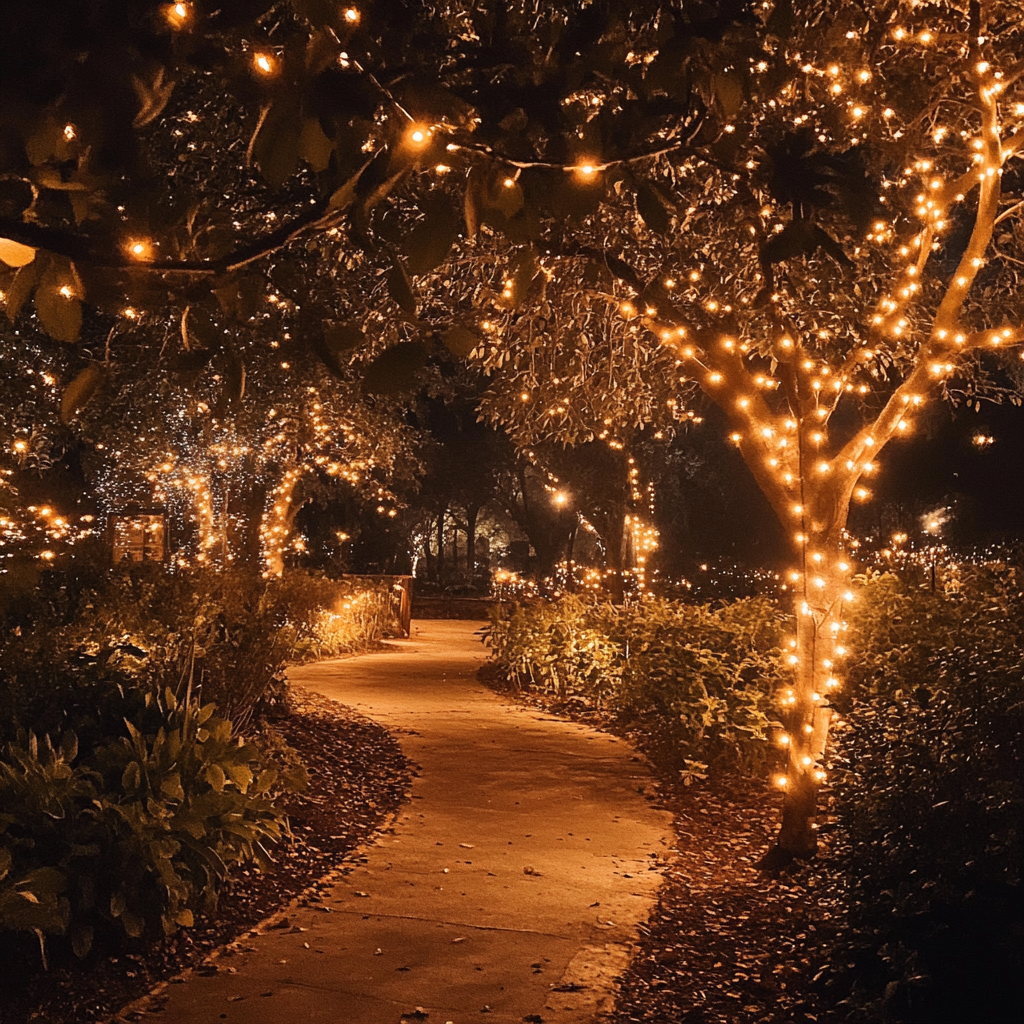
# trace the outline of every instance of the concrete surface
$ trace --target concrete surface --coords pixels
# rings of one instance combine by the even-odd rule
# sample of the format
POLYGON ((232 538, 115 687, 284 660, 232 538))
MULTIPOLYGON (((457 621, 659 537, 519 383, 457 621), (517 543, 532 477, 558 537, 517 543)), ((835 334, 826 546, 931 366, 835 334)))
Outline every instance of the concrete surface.
POLYGON ((393 651, 293 668, 290 681, 352 706, 391 730, 418 769, 410 801, 317 906, 292 908, 285 927, 267 927, 226 953, 215 976, 188 975, 183 983, 167 986, 157 1019, 168 1024, 301 1024, 395 1024, 423 1019, 430 1024, 507 1024, 526 1020, 584 1024, 611 1007, 614 977, 628 963, 636 922, 646 919, 660 878, 658 867, 670 834, 670 814, 652 809, 641 792, 651 778, 625 742, 540 712, 507 704, 474 679, 487 651, 474 634, 483 623, 414 620, 411 640, 395 642, 393 651))

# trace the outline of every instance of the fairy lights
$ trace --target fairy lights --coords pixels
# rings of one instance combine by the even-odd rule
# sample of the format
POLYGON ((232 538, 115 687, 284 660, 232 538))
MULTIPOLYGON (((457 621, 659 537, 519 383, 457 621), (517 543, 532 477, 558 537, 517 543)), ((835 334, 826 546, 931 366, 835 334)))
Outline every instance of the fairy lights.
POLYGON ((153 252, 152 245, 147 239, 133 239, 126 243, 125 247, 129 256, 133 259, 139 261, 145 261, 151 259, 153 252))
POLYGON ((166 4, 163 8, 163 16, 172 29, 179 30, 185 28, 192 18, 193 14, 193 8, 191 3, 179 2, 166 4))
MULTIPOLYGON (((996 99, 1004 87, 987 61, 979 61, 976 130, 957 135, 948 125, 928 124, 921 134, 922 153, 908 160, 900 178, 883 184, 893 195, 880 197, 892 212, 873 221, 867 233, 877 259, 888 266, 888 285, 862 314, 867 330, 851 322, 848 334, 800 322, 793 295, 777 293, 766 298, 786 309, 785 328, 769 338, 759 314, 745 322, 734 313, 728 331, 720 314, 743 306, 712 281, 703 295, 692 273, 687 305, 678 316, 646 313, 641 322, 663 347, 668 348, 728 418, 728 432, 781 521, 790 526, 795 566, 791 583, 799 615, 790 661, 795 683, 782 700, 787 709, 789 764, 784 787, 794 800, 805 800, 825 778, 824 760, 831 712, 827 696, 841 686, 842 675, 833 668, 845 657, 843 608, 853 599, 847 582, 853 545, 844 531, 851 502, 872 498, 864 479, 878 472, 879 454, 892 438, 908 435, 925 403, 962 370, 964 359, 978 350, 1019 346, 1024 339, 1023 326, 976 329, 967 325, 966 300, 987 265, 999 204, 1000 170, 1024 145, 1024 135, 1004 139, 996 99), (978 206, 964 221, 974 225, 951 276, 936 256, 943 231, 968 197, 978 206), (859 429, 848 414, 839 418, 834 437, 829 425, 839 404, 859 404, 859 429), (920 218, 909 237, 902 226, 904 203, 920 218), (929 148, 941 142, 945 150, 940 163, 929 148), (681 329, 686 331, 687 345, 677 342, 681 329), (765 387, 767 380, 782 381, 779 388, 765 387)), ((846 113, 850 132, 879 115, 859 88, 886 77, 884 66, 847 72, 838 62, 821 68, 808 60, 802 73, 822 83, 789 95, 795 106, 814 102, 846 113)), ((930 54, 943 44, 930 29, 918 27, 912 32, 899 28, 891 37, 902 45, 928 47, 930 54)), ((887 106, 880 111, 885 131, 898 139, 911 121, 887 106)), ((814 848, 806 818, 801 836, 788 835, 795 847, 814 848)), ((661 266, 655 272, 678 281, 678 267, 661 266)), ((764 206, 770 230, 784 229, 764 206)), ((798 109, 790 120, 802 124, 808 110, 798 109)), ((991 443, 979 434, 978 447, 991 443)))
POLYGON ((275 75, 278 69, 278 63, 275 57, 270 52, 259 51, 253 54, 252 61, 253 67, 256 73, 262 76, 267 77, 275 75))
POLYGON ((432 129, 426 125, 414 123, 407 128, 405 135, 405 141, 408 146, 413 149, 423 149, 430 143, 432 136, 432 129))

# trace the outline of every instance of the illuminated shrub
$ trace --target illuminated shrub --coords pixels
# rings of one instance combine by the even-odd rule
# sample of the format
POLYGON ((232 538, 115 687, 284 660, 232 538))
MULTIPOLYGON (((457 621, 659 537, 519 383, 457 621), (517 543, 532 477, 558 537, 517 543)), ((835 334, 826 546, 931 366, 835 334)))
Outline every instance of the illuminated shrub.
POLYGON ((739 601, 716 608, 654 599, 622 607, 569 596, 553 601, 514 605, 493 615, 489 635, 494 661, 512 685, 531 689, 584 706, 607 709, 635 728, 653 754, 670 763, 687 766, 685 778, 696 778, 707 765, 759 761, 766 756, 768 735, 773 724, 772 699, 777 683, 783 616, 770 600, 759 598, 739 601))

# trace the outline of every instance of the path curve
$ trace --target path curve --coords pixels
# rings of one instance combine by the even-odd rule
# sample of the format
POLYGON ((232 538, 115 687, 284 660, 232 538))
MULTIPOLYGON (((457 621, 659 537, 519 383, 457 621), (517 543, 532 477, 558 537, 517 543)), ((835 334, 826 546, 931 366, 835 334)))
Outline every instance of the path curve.
POLYGON ((418 768, 411 799, 388 828, 354 860, 353 869, 328 890, 321 905, 295 908, 285 929, 271 928, 238 944, 214 976, 188 975, 183 984, 168 986, 158 1019, 165 1024, 329 1024, 398 1024, 401 1018, 437 1024, 510 1024, 526 1020, 583 1024, 611 1008, 613 979, 628 963, 636 924, 649 916, 669 840, 671 816, 650 806, 651 775, 625 742, 538 711, 504 703, 474 678, 487 653, 474 633, 483 623, 417 621, 410 641, 399 641, 387 652, 293 668, 289 680, 353 707, 390 729, 418 768))

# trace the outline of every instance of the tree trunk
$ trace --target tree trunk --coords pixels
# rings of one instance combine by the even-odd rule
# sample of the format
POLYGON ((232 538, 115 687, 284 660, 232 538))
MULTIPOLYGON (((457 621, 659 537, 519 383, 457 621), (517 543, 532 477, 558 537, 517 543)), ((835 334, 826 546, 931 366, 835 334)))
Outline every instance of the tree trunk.
POLYGON ((444 529, 446 514, 446 510, 442 509, 439 513, 437 519, 437 575, 439 582, 444 573, 445 565, 444 534, 444 529))
POLYGON ((466 508, 466 526, 467 548, 466 563, 468 575, 472 578, 476 568, 476 558, 475 554, 476 542, 476 527, 479 508, 466 508))
POLYGON ((293 466, 286 470, 281 481, 269 496, 261 524, 261 535, 264 576, 281 576, 284 569, 284 549, 292 530, 297 513, 303 503, 294 500, 296 486, 306 467, 301 466, 293 466))
MULTIPOLYGON (((842 655, 843 608, 846 596, 848 566, 841 548, 841 538, 848 516, 849 500, 837 499, 834 487, 822 487, 810 499, 804 525, 806 539, 799 553, 801 568, 795 601, 796 637, 790 643, 788 660, 793 672, 792 685, 783 693, 788 754, 785 774, 778 781, 784 792, 782 820, 776 848, 762 862, 768 867, 779 867, 794 859, 813 858, 817 848, 816 823, 818 793, 825 778, 824 761, 831 717, 831 694, 840 684, 839 674, 842 655)), ((814 489, 807 480, 804 487, 814 489)))
POLYGON ((613 604, 620 605, 624 602, 625 591, 624 582, 625 558, 625 510, 616 510, 616 514, 608 516, 608 523, 606 545, 606 588, 613 604))
POLYGON ((426 566, 426 575, 429 580, 435 578, 435 559, 431 546, 434 523, 433 519, 428 520, 424 538, 424 559, 426 566))

